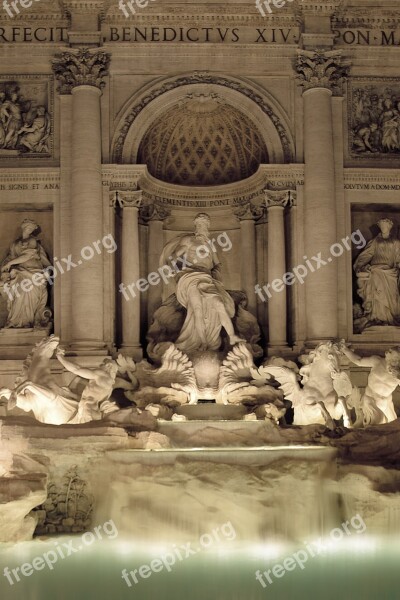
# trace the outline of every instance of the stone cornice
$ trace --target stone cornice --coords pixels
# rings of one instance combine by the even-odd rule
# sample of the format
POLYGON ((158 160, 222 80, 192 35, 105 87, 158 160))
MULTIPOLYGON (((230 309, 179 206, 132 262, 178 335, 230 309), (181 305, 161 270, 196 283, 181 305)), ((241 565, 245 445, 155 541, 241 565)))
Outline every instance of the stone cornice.
POLYGON ((332 21, 333 28, 362 28, 371 29, 375 28, 390 29, 397 29, 400 25, 400 8, 398 11, 392 10, 386 10, 382 8, 378 10, 371 8, 351 7, 351 9, 342 9, 335 15, 332 21))
POLYGON ((304 165, 289 164, 287 165, 261 165, 256 174, 246 180, 221 186, 209 187, 189 187, 170 184, 159 181, 150 175, 144 165, 108 165, 103 167, 103 185, 107 185, 112 189, 121 190, 123 186, 126 190, 132 189, 131 185, 138 185, 143 192, 144 201, 148 204, 156 203, 163 206, 191 208, 189 207, 235 206, 256 200, 260 203, 264 196, 264 189, 279 190, 296 190, 296 187, 304 184, 304 165))
POLYGON ((69 27, 69 20, 68 16, 64 13, 59 12, 49 13, 40 13, 39 11, 34 13, 30 13, 24 12, 19 14, 12 18, 5 13, 1 15, 0 24, 5 26, 18 23, 18 25, 22 25, 27 24, 32 22, 36 22, 40 23, 44 21, 55 21, 57 25, 64 27, 69 27))
POLYGON ((35 183, 46 182, 53 182, 58 183, 60 180, 60 172, 58 167, 40 168, 10 168, 0 168, 0 183, 29 182, 35 183))
POLYGON ((311 16, 328 17, 330 18, 336 14, 347 2, 347 0, 294 0, 293 4, 293 8, 296 13, 297 17, 300 22, 304 22, 304 17, 311 16))
MULTIPOLYGON (((182 9, 182 13, 177 14, 146 11, 136 15, 134 22, 128 23, 132 26, 136 26, 148 24, 155 26, 165 25, 169 26, 186 24, 188 26, 200 26, 210 24, 215 26, 224 25, 232 27, 236 25, 241 26, 267 27, 284 26, 295 27, 297 23, 297 18, 294 12, 286 12, 281 10, 271 15, 265 16, 250 14, 246 11, 236 14, 206 13, 199 8, 199 13, 194 13, 194 6, 183 5, 187 10, 182 9)), ((119 22, 127 25, 127 20, 117 5, 113 5, 109 10, 104 20, 105 23, 119 22)))
POLYGON ((344 180, 345 184, 357 184, 368 183, 391 184, 400 185, 400 170, 398 169, 372 168, 374 169, 364 168, 344 168, 344 180))
POLYGON ((111 4, 111 0, 59 0, 61 5, 67 14, 97 14, 103 17, 111 4))

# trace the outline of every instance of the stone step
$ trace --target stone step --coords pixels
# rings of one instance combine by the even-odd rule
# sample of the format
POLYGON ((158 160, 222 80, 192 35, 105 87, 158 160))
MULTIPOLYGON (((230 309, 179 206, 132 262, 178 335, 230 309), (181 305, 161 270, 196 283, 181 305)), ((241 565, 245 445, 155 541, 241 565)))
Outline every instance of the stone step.
POLYGON ((292 446, 260 447, 228 448, 213 447, 201 448, 137 449, 109 451, 105 454, 111 461, 122 465, 172 465, 178 460, 208 462, 229 464, 239 466, 264 466, 283 459, 294 461, 309 461, 330 464, 336 459, 337 449, 332 447, 316 446, 292 446))
POLYGON ((200 404, 181 406, 174 410, 177 414, 185 416, 189 420, 211 420, 215 421, 234 420, 241 420, 247 412, 246 408, 240 405, 224 405, 206 402, 200 404))
POLYGON ((290 445, 315 445, 315 439, 316 429, 324 429, 324 426, 311 426, 302 428, 290 427, 280 427, 269 421, 248 421, 226 420, 221 421, 199 420, 189 420, 184 422, 172 421, 159 421, 157 433, 167 437, 169 441, 169 445, 175 448, 188 448, 229 447, 233 448, 258 447, 290 445))

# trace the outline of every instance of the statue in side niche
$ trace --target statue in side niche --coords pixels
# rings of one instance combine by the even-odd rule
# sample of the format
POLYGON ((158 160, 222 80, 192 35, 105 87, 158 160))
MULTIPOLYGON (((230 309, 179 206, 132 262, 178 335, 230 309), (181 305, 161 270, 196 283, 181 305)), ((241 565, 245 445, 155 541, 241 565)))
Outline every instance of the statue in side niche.
POLYGON ((51 316, 51 312, 48 306, 48 281, 43 271, 51 265, 50 261, 38 237, 41 230, 39 225, 31 219, 25 219, 21 225, 22 235, 11 244, 7 255, 1 264, 0 289, 7 302, 8 315, 5 328, 45 328, 48 324, 51 316))
POLYGON ((399 287, 400 265, 400 240, 392 236, 393 221, 389 219, 381 219, 377 224, 381 232, 375 238, 371 240, 357 258, 354 264, 354 269, 357 275, 358 294, 363 301, 363 314, 356 319, 355 324, 357 331, 373 325, 400 325, 400 302, 399 287))

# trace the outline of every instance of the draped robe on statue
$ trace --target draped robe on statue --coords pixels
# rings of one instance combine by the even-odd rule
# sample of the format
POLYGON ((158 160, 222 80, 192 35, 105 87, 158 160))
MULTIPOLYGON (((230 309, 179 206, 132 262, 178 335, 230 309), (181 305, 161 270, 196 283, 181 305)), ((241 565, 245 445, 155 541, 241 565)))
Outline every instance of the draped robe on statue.
POLYGON ((183 256, 185 260, 181 262, 182 270, 176 276, 176 297, 178 301, 187 311, 185 322, 175 343, 178 348, 187 353, 203 350, 218 350, 221 344, 221 333, 222 323, 219 309, 222 303, 228 316, 231 320, 235 314, 235 306, 234 301, 218 279, 219 268, 220 262, 216 253, 207 242, 206 238, 192 234, 183 234, 169 243, 165 248, 160 260, 160 265, 171 264, 171 258, 176 260, 183 256), (208 256, 202 256, 206 254, 198 249, 206 246, 209 250, 208 256))
POLYGON ((358 282, 358 292, 363 301, 363 307, 370 322, 378 322, 391 325, 400 323, 399 277, 400 251, 400 240, 393 238, 384 238, 380 235, 370 241, 355 261, 354 267, 357 272, 358 282))
POLYGON ((43 320, 48 298, 47 285, 47 280, 44 276, 39 284, 33 279, 37 274, 41 274, 45 268, 51 265, 41 243, 32 237, 25 240, 20 239, 12 244, 7 256, 3 261, 2 266, 13 260, 19 261, 10 268, 10 278, 8 282, 11 289, 12 299, 8 297, 8 315, 6 327, 11 328, 23 328, 40 326, 43 320), (29 292, 23 292, 19 286, 25 281, 32 281, 33 283, 29 292))

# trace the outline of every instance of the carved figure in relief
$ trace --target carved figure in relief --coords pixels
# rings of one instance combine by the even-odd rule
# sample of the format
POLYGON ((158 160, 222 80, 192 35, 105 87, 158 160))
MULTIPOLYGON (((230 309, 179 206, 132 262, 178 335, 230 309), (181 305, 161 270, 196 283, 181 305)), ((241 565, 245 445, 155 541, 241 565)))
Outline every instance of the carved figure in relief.
POLYGON ((352 133, 351 137, 352 149, 358 155, 374 153, 389 154, 398 154, 400 150, 400 87, 394 83, 389 87, 383 87, 371 85, 354 89, 352 96, 352 133))
POLYGON ((17 154, 20 152, 49 153, 49 145, 48 141, 51 133, 51 120, 46 108, 43 104, 39 105, 35 99, 26 97, 20 93, 20 86, 15 82, 10 81, 0 84, 0 149, 3 155, 12 154, 17 154))
POLYGON ((39 106, 37 110, 37 116, 35 117, 30 125, 24 125, 19 131, 20 138, 19 145, 24 147, 26 151, 39 152, 48 152, 49 150, 47 143, 51 130, 51 124, 49 115, 48 115, 44 106, 39 106))

